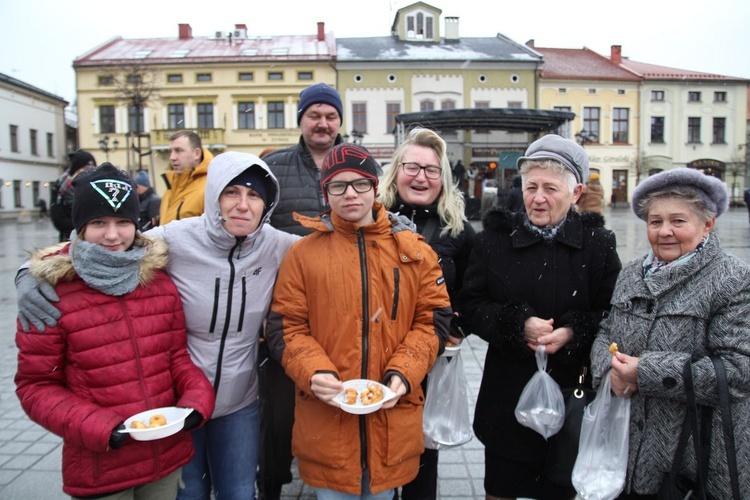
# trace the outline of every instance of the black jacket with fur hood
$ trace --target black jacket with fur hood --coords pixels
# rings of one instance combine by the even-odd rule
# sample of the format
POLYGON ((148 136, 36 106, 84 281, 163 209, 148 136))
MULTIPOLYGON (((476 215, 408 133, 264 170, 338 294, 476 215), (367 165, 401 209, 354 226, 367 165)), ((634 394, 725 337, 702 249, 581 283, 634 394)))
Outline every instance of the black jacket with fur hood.
POLYGON ((537 369, 534 351, 529 348, 524 339, 524 323, 531 316, 554 320, 553 328, 571 326, 574 332, 574 338, 558 352, 549 356, 547 370, 562 388, 575 385, 582 364, 588 364, 589 353, 600 322, 610 308, 610 301, 621 264, 616 251, 616 239, 614 233, 604 227, 604 220, 600 214, 580 215, 571 208, 562 224, 550 239, 545 239, 531 228, 524 210, 514 213, 496 207, 486 214, 483 221, 484 231, 477 235, 464 281, 461 303, 472 332, 489 343, 484 372, 475 412, 474 429, 478 438, 488 447, 512 460, 544 460, 548 444, 542 436, 518 423, 514 415, 514 410, 522 390, 537 369))

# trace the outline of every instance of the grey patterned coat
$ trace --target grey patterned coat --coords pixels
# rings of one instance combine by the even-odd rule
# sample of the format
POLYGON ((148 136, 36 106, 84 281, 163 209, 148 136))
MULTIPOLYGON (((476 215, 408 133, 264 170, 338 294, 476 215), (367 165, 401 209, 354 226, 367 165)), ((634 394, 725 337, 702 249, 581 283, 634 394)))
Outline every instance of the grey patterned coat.
MULTIPOLYGON (((687 263, 643 279, 642 258, 631 262, 620 273, 612 300, 611 314, 603 323, 591 352, 595 386, 611 365, 610 342, 617 342, 621 352, 638 358, 638 391, 632 396, 628 466, 625 491, 643 494, 655 494, 663 478, 670 470, 685 413, 685 394, 681 375, 684 364, 693 352, 705 356, 693 365, 697 404, 714 407, 708 490, 715 498, 731 498, 715 374, 709 355, 720 355, 725 362, 731 400, 740 484, 741 498, 750 498, 750 353, 750 266, 724 251, 716 234, 712 234, 704 248, 687 263)), ((689 444, 683 463, 692 478, 695 474, 695 457, 689 444)))

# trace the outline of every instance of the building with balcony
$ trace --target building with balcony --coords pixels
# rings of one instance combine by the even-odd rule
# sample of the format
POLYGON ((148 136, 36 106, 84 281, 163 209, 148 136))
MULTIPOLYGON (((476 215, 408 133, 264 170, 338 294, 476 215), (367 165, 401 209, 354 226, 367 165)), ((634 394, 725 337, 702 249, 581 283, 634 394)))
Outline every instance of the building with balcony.
POLYGON ((0 218, 17 218, 21 212, 36 210, 40 198, 50 205, 50 184, 60 176, 67 161, 65 111, 68 102, 62 98, 4 74, 0 74, 0 218))
POLYGON ((259 153, 268 148, 286 147, 297 142, 299 137, 296 115, 300 90, 314 83, 323 82, 335 85, 336 75, 334 66, 335 46, 332 33, 325 34, 324 23, 319 23, 313 35, 263 36, 254 34, 243 24, 238 24, 230 31, 218 31, 208 36, 194 36, 189 24, 179 24, 177 37, 171 38, 126 39, 117 36, 77 58, 73 64, 76 74, 80 141, 82 149, 105 150, 98 155, 129 171, 149 170, 157 191, 164 191, 163 182, 154 182, 168 167, 168 139, 175 132, 185 129, 195 130, 201 137, 204 145, 215 154, 230 150, 259 153))

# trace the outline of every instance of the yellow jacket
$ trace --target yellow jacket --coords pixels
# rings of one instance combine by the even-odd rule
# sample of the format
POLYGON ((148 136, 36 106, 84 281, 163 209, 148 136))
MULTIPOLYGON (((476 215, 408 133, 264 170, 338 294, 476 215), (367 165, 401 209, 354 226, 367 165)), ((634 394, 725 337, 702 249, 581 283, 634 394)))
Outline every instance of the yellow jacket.
POLYGON ((201 215, 204 211, 204 193, 206 185, 208 166, 214 157, 208 149, 203 148, 203 161, 193 169, 187 169, 179 174, 174 171, 165 172, 162 176, 166 183, 167 189, 162 198, 160 213, 160 225, 164 225, 173 220, 178 220, 201 215))

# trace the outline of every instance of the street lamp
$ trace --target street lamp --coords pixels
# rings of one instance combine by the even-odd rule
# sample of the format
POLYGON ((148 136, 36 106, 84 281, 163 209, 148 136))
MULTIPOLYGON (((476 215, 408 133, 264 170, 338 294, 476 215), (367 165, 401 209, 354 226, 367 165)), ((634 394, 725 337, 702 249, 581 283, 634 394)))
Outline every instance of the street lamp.
POLYGON ((576 141, 583 147, 584 147, 586 143, 594 143, 598 141, 598 135, 593 133, 588 132, 586 129, 582 129, 581 131, 575 134, 576 141))
POLYGON ((364 134, 356 130, 352 130, 351 135, 352 139, 352 143, 356 145, 361 145, 364 135, 364 134))
POLYGON ((107 163, 109 160, 108 156, 110 151, 116 151, 119 145, 119 141, 116 139, 112 142, 112 146, 110 149, 109 142, 109 136, 104 136, 98 143, 101 150, 105 153, 107 163))

